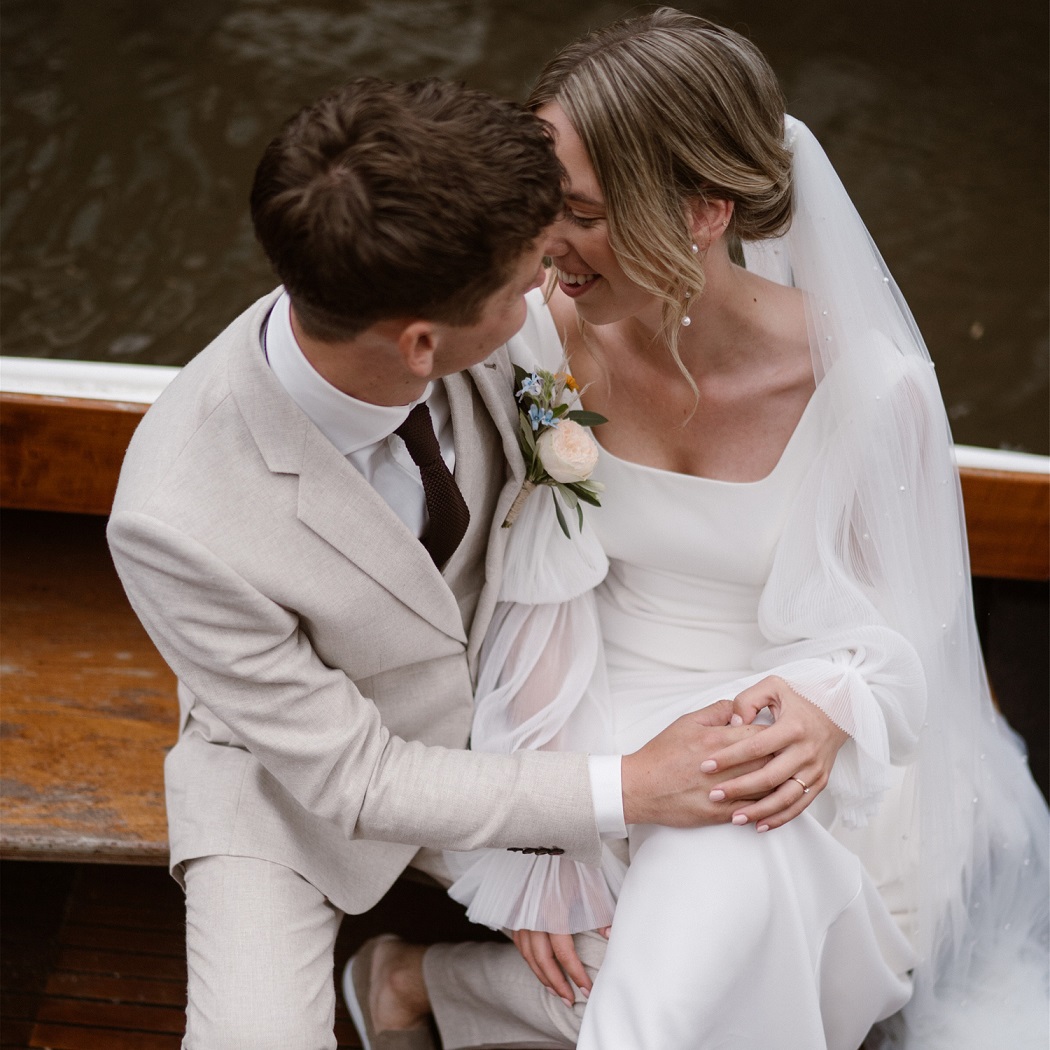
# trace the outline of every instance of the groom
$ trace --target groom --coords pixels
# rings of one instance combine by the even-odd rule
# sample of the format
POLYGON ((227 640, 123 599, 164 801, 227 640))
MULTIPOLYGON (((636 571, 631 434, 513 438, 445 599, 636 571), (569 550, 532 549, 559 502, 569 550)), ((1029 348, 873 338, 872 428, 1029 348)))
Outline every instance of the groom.
POLYGON ((689 824, 710 820, 709 785, 699 771, 705 728, 690 720, 679 722, 643 750, 623 758, 533 751, 501 756, 466 752, 478 650, 496 601, 505 533, 499 526, 522 483, 510 362, 500 348, 524 321, 524 295, 541 281, 545 230, 561 210, 560 169, 543 126, 518 106, 437 80, 398 86, 370 79, 355 81, 298 113, 269 146, 257 171, 250 201, 255 230, 283 285, 250 307, 185 368, 146 416, 128 450, 108 530, 114 561, 135 611, 179 679, 180 734, 165 763, 172 873, 186 888, 189 985, 185 1047, 334 1048, 332 952, 341 916, 370 909, 409 863, 435 871, 440 850, 488 846, 558 852, 596 862, 602 834, 622 830, 622 819, 689 824))

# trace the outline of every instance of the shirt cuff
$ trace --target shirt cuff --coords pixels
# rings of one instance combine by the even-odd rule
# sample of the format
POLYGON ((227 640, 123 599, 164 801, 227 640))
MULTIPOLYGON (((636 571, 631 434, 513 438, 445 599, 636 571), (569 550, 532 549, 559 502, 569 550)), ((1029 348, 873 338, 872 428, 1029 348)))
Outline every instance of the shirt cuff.
POLYGON ((591 787, 597 825, 599 833, 603 838, 625 838, 627 833, 623 810, 621 771, 621 755, 588 755, 588 761, 591 787))

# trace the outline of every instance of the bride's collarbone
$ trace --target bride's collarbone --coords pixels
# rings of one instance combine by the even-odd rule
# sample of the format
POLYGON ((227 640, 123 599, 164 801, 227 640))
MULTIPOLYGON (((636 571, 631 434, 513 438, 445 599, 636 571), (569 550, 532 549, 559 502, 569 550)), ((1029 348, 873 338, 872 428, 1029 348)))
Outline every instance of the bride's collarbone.
POLYGON ((595 432, 601 445, 615 457, 666 471, 731 482, 753 482, 766 477, 776 467, 804 411, 811 391, 801 389, 772 398, 745 398, 722 400, 680 392, 631 389, 629 385, 617 384, 601 393, 605 396, 588 400, 588 407, 606 416, 609 421, 595 432))

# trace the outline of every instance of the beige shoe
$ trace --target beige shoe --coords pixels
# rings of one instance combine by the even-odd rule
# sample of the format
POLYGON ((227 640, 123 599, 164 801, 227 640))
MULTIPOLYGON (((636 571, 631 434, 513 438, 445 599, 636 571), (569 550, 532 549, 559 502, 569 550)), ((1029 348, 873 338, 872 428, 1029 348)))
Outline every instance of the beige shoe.
POLYGON ((438 1050, 438 1045, 432 1036, 430 1026, 406 1030, 387 1030, 376 1033, 373 1026, 369 1006, 372 961, 376 948, 381 942, 399 939, 393 935, 385 934, 367 941, 347 963, 344 968, 341 982, 344 999, 356 1029, 361 1039, 364 1050, 438 1050))

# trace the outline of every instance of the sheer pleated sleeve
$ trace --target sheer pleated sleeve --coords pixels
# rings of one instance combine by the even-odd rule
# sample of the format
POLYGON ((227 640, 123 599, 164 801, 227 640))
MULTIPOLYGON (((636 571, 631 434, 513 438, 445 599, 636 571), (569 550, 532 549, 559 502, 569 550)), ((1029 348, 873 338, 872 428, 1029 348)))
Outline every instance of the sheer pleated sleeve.
MULTIPOLYGON (((509 532, 499 601, 481 653, 471 740, 472 749, 506 753, 525 748, 610 753, 607 721, 607 688, 594 590, 607 573, 608 561, 585 516, 582 530, 577 531, 573 515, 568 538, 558 525, 551 489, 541 486, 532 492, 509 532)), ((615 900, 626 868, 606 848, 600 866, 589 866, 557 856, 492 849, 445 855, 455 880, 449 895, 466 905, 469 919, 495 928, 540 930, 564 933, 600 928, 611 923, 615 900)), ((562 365, 562 347, 547 308, 534 292, 529 298, 529 316, 524 328, 509 345, 513 361, 523 367, 556 370, 562 365)))

